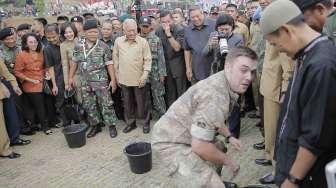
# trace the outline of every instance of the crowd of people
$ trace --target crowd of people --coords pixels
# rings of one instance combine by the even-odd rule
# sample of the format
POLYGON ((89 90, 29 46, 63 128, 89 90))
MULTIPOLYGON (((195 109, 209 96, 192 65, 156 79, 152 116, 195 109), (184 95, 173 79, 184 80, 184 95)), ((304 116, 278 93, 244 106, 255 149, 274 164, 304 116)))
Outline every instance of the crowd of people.
POLYGON ((153 149, 160 153, 160 158, 167 164, 178 187, 237 187, 233 182, 222 182, 219 176, 222 166, 228 166, 233 175, 239 173, 239 165, 223 152, 225 146, 216 138, 219 133, 240 152, 244 149, 240 140, 240 120, 248 112, 248 117, 260 119, 258 126, 265 140, 253 145, 254 149, 265 150, 265 158, 254 160, 257 165, 272 166, 273 171, 258 180, 263 184, 277 184, 283 187, 327 187, 323 167, 335 157, 333 120, 335 116, 335 88, 333 84, 336 59, 333 53, 335 48, 331 40, 336 41, 335 11, 331 0, 280 0, 249 0, 243 9, 234 4, 224 4, 212 7, 208 13, 197 6, 191 6, 186 15, 182 9, 162 10, 158 13, 135 19, 128 15, 114 15, 104 20, 97 19, 91 12, 75 17, 59 16, 56 23, 50 23, 44 18, 35 18, 32 25, 26 23, 13 27, 3 28, 0 32, 0 98, 0 156, 12 159, 20 157, 10 146, 31 144, 30 140, 21 139, 20 134, 32 135, 41 130, 47 135, 52 135, 52 128, 58 128, 81 122, 89 125, 88 138, 94 137, 106 126, 112 139, 118 136, 117 127, 119 121, 125 121, 124 133, 128 133, 139 126, 145 135, 151 132, 150 120, 155 117, 160 119, 154 126, 152 143, 153 149), (208 165, 207 161, 216 164, 217 170, 208 165))

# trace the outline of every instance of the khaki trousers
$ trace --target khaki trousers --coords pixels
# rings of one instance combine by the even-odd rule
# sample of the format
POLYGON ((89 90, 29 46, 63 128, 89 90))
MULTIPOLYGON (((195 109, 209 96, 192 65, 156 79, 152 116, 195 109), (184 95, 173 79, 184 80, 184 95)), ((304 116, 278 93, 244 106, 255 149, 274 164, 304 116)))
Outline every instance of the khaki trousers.
POLYGON ((265 147, 266 157, 268 160, 272 160, 272 164, 274 168, 275 167, 274 154, 275 145, 276 137, 277 125, 280 112, 280 104, 269 99, 265 97, 264 98, 264 121, 265 141, 265 147))
POLYGON ((9 146, 10 146, 10 141, 7 132, 4 118, 3 109, 3 103, 1 99, 0 104, 0 156, 7 156, 12 153, 12 152, 9 146))
POLYGON ((260 73, 256 73, 256 76, 252 83, 253 94, 255 105, 259 110, 260 101, 259 100, 260 91, 259 93, 260 87, 260 83, 261 75, 260 73))

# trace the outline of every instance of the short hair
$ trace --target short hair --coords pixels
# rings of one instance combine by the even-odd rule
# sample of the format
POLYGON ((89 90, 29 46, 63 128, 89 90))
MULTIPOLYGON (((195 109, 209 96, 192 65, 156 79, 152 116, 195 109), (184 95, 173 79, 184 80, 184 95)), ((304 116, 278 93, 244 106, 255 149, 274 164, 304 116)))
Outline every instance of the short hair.
POLYGON ((160 19, 161 18, 165 17, 169 15, 171 17, 172 17, 170 12, 167 10, 163 10, 162 12, 161 10, 159 17, 160 15, 160 19))
POLYGON ((190 17, 190 13, 193 11, 196 11, 197 10, 203 13, 203 11, 201 7, 196 5, 192 6, 189 8, 189 15, 190 17))
POLYGON ((45 18, 39 17, 41 18, 35 18, 34 20, 42 24, 44 28, 48 23, 48 22, 45 18))
MULTIPOLYGON (((295 26, 300 26, 304 24, 305 23, 305 19, 303 14, 301 14, 291 20, 286 24, 290 25, 295 26)), ((279 36, 280 34, 280 28, 282 27, 279 28, 273 32, 269 34, 272 35, 279 36)))
POLYGON ((51 24, 47 24, 44 28, 44 32, 47 33, 55 32, 55 33, 59 34, 59 28, 57 24, 55 23, 51 24))
POLYGON ((319 3, 323 5, 327 8, 329 9, 333 7, 333 5, 332 0, 323 0, 319 2, 319 3))
POLYGON ((137 24, 135 20, 133 19, 127 18, 129 19, 125 19, 125 21, 123 23, 123 30, 125 30, 125 27, 128 25, 132 25, 136 26, 137 29, 137 24))
POLYGON ((226 62, 228 63, 232 63, 239 57, 246 57, 253 60, 257 61, 258 60, 258 56, 255 51, 247 47, 241 46, 237 46, 239 47, 235 47, 231 49, 230 49, 226 57, 226 62))
POLYGON ((78 34, 78 32, 76 28, 74 23, 68 22, 64 22, 66 23, 62 24, 60 32, 61 37, 64 38, 65 38, 65 31, 67 28, 71 28, 74 33, 74 37, 76 38, 78 34))
POLYGON ((227 14, 223 14, 221 15, 217 18, 216 23, 215 29, 218 30, 218 27, 222 25, 230 25, 232 28, 232 32, 235 28, 235 22, 233 18, 231 18, 233 17, 227 14))
POLYGON ((248 4, 255 2, 259 2, 259 0, 250 0, 245 3, 248 4))
POLYGON ((23 35, 21 43, 22 47, 22 50, 28 52, 29 52, 29 48, 27 44, 27 41, 28 37, 33 37, 37 40, 38 44, 36 51, 39 52, 41 52, 42 48, 42 45, 40 37, 36 36, 38 35, 32 32, 31 32, 29 33, 28 33, 24 35, 23 35))
POLYGON ((234 10, 238 10, 238 9, 237 5, 230 3, 232 4, 229 4, 225 7, 227 8, 231 8, 229 7, 236 9, 234 10))
POLYGON ((66 16, 58 16, 57 19, 57 21, 64 21, 68 22, 69 20, 70 19, 66 16))
POLYGON ((184 17, 183 12, 182 12, 179 10, 176 9, 172 11, 171 15, 178 14, 183 17, 184 17))

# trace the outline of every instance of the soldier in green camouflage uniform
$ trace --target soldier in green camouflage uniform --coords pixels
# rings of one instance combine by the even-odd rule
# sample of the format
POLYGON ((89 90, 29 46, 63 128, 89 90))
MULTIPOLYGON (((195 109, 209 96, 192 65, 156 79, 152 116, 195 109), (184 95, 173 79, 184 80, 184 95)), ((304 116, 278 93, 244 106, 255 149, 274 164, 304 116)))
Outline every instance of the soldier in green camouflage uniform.
POLYGON ((16 44, 17 39, 16 38, 16 34, 13 28, 5 28, 2 30, 11 29, 13 34, 10 36, 8 37, 13 37, 13 40, 16 40, 12 42, 13 45, 12 46, 8 46, 5 41, 2 41, 6 39, 0 39, 3 43, 1 48, 0 49, 0 58, 3 59, 7 67, 10 72, 10 73, 14 75, 14 66, 16 58, 16 56, 20 51, 20 49, 16 44))
POLYGON ((91 129, 88 134, 88 137, 92 137, 101 131, 100 123, 102 122, 110 127, 110 136, 114 138, 118 135, 115 126, 118 120, 113 107, 113 102, 109 90, 111 86, 113 91, 116 89, 116 85, 111 51, 107 45, 98 39, 98 33, 97 24, 95 24, 90 20, 85 24, 84 28, 86 35, 84 43, 80 41, 75 45, 73 57, 74 62, 71 66, 70 71, 70 79, 72 79, 78 65, 80 70, 82 95, 83 101, 83 106, 88 115, 88 119, 91 129), (93 37, 87 34, 94 31, 97 36, 95 41, 91 38, 93 37), (108 72, 112 80, 109 84, 108 76, 108 72), (88 43, 92 44, 91 49, 88 43), (101 119, 100 113, 102 115, 101 119))
POLYGON ((164 79, 167 75, 166 70, 166 66, 165 62, 163 49, 161 41, 159 37, 154 34, 154 32, 150 32, 151 30, 150 26, 151 22, 151 19, 147 17, 141 17, 140 22, 141 36, 145 38, 148 42, 151 50, 152 58, 152 64, 151 71, 149 75, 149 81, 151 85, 151 89, 153 101, 153 106, 155 110, 159 113, 159 116, 162 116, 166 111, 166 104, 164 98, 165 92, 164 83, 164 79))

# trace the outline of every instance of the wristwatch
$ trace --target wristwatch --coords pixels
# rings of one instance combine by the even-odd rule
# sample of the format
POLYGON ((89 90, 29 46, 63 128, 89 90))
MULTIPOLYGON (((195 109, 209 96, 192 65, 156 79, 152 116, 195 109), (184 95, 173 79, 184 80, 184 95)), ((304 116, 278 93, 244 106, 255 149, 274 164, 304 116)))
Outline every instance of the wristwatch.
POLYGON ((292 184, 300 185, 301 184, 303 180, 301 180, 298 178, 290 174, 289 174, 287 178, 289 182, 294 183, 292 184))

